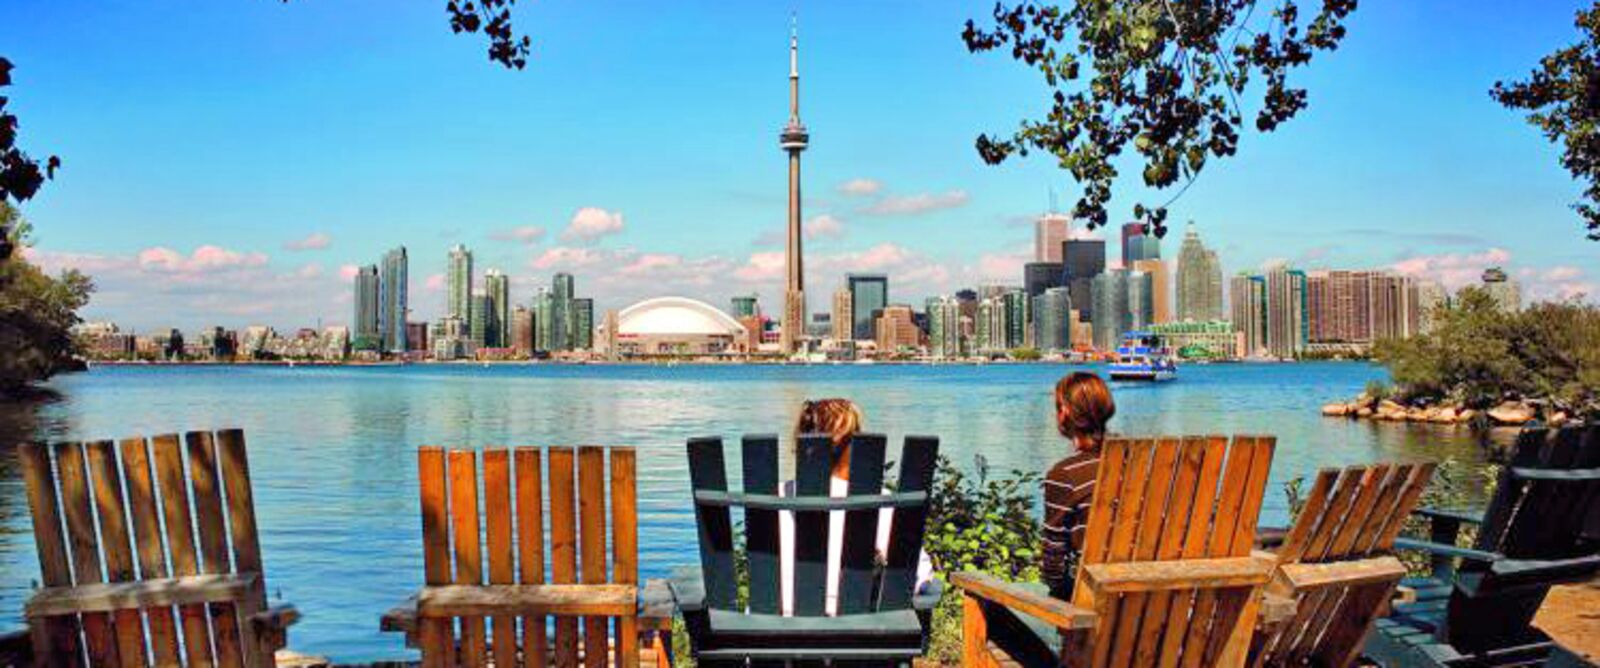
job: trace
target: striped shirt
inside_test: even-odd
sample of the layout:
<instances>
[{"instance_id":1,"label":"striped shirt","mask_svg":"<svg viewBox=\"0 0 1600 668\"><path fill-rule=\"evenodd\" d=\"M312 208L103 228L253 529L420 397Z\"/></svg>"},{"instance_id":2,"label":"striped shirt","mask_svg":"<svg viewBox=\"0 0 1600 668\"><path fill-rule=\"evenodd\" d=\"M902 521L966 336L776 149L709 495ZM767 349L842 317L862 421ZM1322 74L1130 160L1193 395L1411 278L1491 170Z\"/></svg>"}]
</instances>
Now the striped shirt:
<instances>
[{"instance_id":1,"label":"striped shirt","mask_svg":"<svg viewBox=\"0 0 1600 668\"><path fill-rule=\"evenodd\" d=\"M1099 455L1079 452L1058 462L1049 469L1042 484L1044 500L1043 552L1041 564L1041 574L1053 597L1065 600L1071 596L1078 558L1083 544L1084 532L1099 465Z\"/></svg>"}]
</instances>

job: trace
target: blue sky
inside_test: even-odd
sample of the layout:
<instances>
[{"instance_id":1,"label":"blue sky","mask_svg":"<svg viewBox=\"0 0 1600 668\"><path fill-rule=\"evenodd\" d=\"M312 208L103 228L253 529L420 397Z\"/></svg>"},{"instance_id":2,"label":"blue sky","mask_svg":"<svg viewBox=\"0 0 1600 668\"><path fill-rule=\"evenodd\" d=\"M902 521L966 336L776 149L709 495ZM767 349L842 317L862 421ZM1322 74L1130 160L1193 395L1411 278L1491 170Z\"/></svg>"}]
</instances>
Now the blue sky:
<instances>
[{"instance_id":1,"label":"blue sky","mask_svg":"<svg viewBox=\"0 0 1600 668\"><path fill-rule=\"evenodd\" d=\"M753 3L527 2L517 8L518 27L536 39L527 70L507 71L486 61L482 37L450 34L441 2L376 0L0 1L0 52L16 64L11 96L26 150L62 156L65 169L23 210L37 228L36 260L52 268L77 265L97 277L101 291L87 313L132 327L267 324L288 327L349 320L349 270L402 243L410 249L414 309L422 319L439 314L445 250L457 241L475 249L478 266L510 272L519 302L563 268L607 310L646 296L677 292L723 305L729 294L759 292L774 312L780 290L786 166L775 135L786 117L788 16L799 10L803 117L813 134L804 162L806 217L816 218L808 248L808 293L818 311L848 269L890 272L892 300L907 302L980 282L1016 282L1032 236L1026 221L1046 208L1052 187L1065 207L1079 190L1047 157L985 167L971 147L978 132L1006 130L1043 107L1047 92L1031 71L999 54L968 55L958 36L963 22L988 12L988 2ZM1246 134L1238 157L1213 163L1171 212L1175 221L1194 220L1231 272L1283 259L1303 267L1393 267L1456 284L1490 264L1506 264L1535 295L1600 294L1600 244L1585 241L1569 204L1580 190L1557 164L1558 150L1486 94L1496 79L1521 77L1544 54L1575 39L1574 3L1432 2L1365 2L1350 20L1347 42L1291 79L1310 88L1310 108L1273 134ZM1127 179L1112 216L1125 217L1141 190Z\"/></svg>"}]
</instances>

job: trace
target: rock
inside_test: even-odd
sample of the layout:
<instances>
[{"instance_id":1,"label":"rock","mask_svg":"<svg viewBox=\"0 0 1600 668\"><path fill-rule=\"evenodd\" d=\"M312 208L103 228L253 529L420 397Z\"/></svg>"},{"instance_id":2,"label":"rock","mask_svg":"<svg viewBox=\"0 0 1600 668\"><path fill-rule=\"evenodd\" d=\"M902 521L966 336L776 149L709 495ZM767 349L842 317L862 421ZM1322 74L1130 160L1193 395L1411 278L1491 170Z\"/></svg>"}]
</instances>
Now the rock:
<instances>
[{"instance_id":1,"label":"rock","mask_svg":"<svg viewBox=\"0 0 1600 668\"><path fill-rule=\"evenodd\" d=\"M1521 425L1533 420L1536 416L1534 408L1520 402L1508 401L1486 411L1488 416L1498 424L1512 426Z\"/></svg>"},{"instance_id":2,"label":"rock","mask_svg":"<svg viewBox=\"0 0 1600 668\"><path fill-rule=\"evenodd\" d=\"M1357 418L1371 418L1374 414L1373 408L1364 406L1359 408L1358 408L1355 414Z\"/></svg>"},{"instance_id":3,"label":"rock","mask_svg":"<svg viewBox=\"0 0 1600 668\"><path fill-rule=\"evenodd\" d=\"M1406 409L1404 416L1407 421L1420 422L1428 421L1430 417L1430 410L1418 407L1411 407Z\"/></svg>"},{"instance_id":4,"label":"rock","mask_svg":"<svg viewBox=\"0 0 1600 668\"><path fill-rule=\"evenodd\" d=\"M1444 424L1453 423L1457 421L1458 414L1454 407L1448 406L1435 409L1430 417L1431 422Z\"/></svg>"},{"instance_id":5,"label":"rock","mask_svg":"<svg viewBox=\"0 0 1600 668\"><path fill-rule=\"evenodd\" d=\"M1463 423L1470 422L1477 415L1477 411L1470 409L1460 409L1456 415L1456 421L1459 423Z\"/></svg>"},{"instance_id":6,"label":"rock","mask_svg":"<svg viewBox=\"0 0 1600 668\"><path fill-rule=\"evenodd\" d=\"M1553 427L1563 425L1568 419L1566 413L1558 411L1548 417L1547 422L1548 425Z\"/></svg>"},{"instance_id":7,"label":"rock","mask_svg":"<svg viewBox=\"0 0 1600 668\"><path fill-rule=\"evenodd\" d=\"M1351 412L1349 405L1341 403L1331 403L1333 404L1324 405L1321 410L1322 415L1334 417L1346 416Z\"/></svg>"},{"instance_id":8,"label":"rock","mask_svg":"<svg viewBox=\"0 0 1600 668\"><path fill-rule=\"evenodd\" d=\"M1400 404L1391 400L1385 400L1380 402L1375 410L1375 419L1397 421L1406 419L1406 408Z\"/></svg>"}]
</instances>

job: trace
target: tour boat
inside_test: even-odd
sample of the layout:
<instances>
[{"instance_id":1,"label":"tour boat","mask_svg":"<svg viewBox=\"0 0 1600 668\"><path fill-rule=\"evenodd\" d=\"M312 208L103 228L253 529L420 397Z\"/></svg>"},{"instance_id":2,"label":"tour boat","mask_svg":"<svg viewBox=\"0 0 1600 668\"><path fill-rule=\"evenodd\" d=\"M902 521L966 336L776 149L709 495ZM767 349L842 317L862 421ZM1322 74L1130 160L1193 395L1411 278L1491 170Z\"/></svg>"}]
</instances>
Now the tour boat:
<instances>
[{"instance_id":1,"label":"tour boat","mask_svg":"<svg viewBox=\"0 0 1600 668\"><path fill-rule=\"evenodd\" d=\"M1174 355L1160 335L1147 332L1137 331L1124 334L1113 361L1109 368L1109 377L1114 380L1155 381L1167 381L1176 379L1177 369Z\"/></svg>"}]
</instances>

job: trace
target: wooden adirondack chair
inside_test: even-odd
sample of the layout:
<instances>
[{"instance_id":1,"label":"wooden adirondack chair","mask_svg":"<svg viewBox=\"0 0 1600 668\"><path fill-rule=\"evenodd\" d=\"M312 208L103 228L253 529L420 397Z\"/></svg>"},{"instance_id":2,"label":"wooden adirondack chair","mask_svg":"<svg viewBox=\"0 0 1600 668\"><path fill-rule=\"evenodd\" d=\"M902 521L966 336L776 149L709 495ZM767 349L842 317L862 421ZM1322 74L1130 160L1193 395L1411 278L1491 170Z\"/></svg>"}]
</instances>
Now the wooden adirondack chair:
<instances>
[{"instance_id":1,"label":"wooden adirondack chair","mask_svg":"<svg viewBox=\"0 0 1600 668\"><path fill-rule=\"evenodd\" d=\"M1307 665L1341 667L1353 664L1374 621L1384 613L1407 569L1392 553L1394 541L1432 476L1433 463L1395 465L1385 464L1320 470L1301 513L1276 552L1278 564L1267 592L1296 601L1294 615L1283 622L1265 626L1254 638L1251 661L1253 666Z\"/></svg>"},{"instance_id":2,"label":"wooden adirondack chair","mask_svg":"<svg viewBox=\"0 0 1600 668\"><path fill-rule=\"evenodd\" d=\"M701 666L831 659L857 665L906 665L925 650L927 618L938 598L937 586L914 592L917 563L923 541L929 488L937 458L937 438L907 436L899 462L900 473L893 493L883 493L886 438L863 433L852 440L848 497L829 498L831 444L825 435L802 436L797 443L796 495L779 497L778 438L768 434L743 438L743 493L729 492L721 438L695 438L687 443L701 555L700 573L685 573L672 581L672 592L685 620L695 656ZM780 615L779 512L793 511L796 531L793 616ZM836 617L825 614L829 511L846 511ZM747 607L737 603L731 508L743 508L749 579ZM881 568L875 564L877 527L883 508L893 508L890 542Z\"/></svg>"},{"instance_id":3,"label":"wooden adirondack chair","mask_svg":"<svg viewBox=\"0 0 1600 668\"><path fill-rule=\"evenodd\" d=\"M29 497L43 583L25 605L34 665L193 665L272 666L274 651L285 644L286 628L299 617L290 605L268 609L244 436L238 429L216 432L188 432L182 445L177 435L84 443L24 444L18 450Z\"/></svg>"},{"instance_id":4,"label":"wooden adirondack chair","mask_svg":"<svg viewBox=\"0 0 1600 668\"><path fill-rule=\"evenodd\" d=\"M1379 621L1365 652L1384 665L1466 665L1477 666L1536 665L1567 652L1530 624L1551 586L1589 580L1600 574L1600 425L1572 426L1559 429L1529 428L1520 433L1510 464L1502 470L1487 510L1482 516L1448 510L1422 509L1415 512L1431 521L1429 541L1398 539L1396 548L1424 550L1434 556L1432 576L1405 582L1417 592L1416 602L1396 605L1393 616ZM1456 538L1463 523L1477 525L1478 533L1472 549L1456 547Z\"/></svg>"},{"instance_id":5,"label":"wooden adirondack chair","mask_svg":"<svg viewBox=\"0 0 1600 668\"><path fill-rule=\"evenodd\" d=\"M1275 443L1272 437L1235 436L1231 448L1225 436L1148 439L1111 438L1104 444L1072 603L1051 598L1043 588L1009 583L982 573L954 573L951 581L964 591L963 666L1002 666L1002 658L1027 666L1243 666L1273 562L1269 557L1250 555Z\"/></svg>"},{"instance_id":6,"label":"wooden adirondack chair","mask_svg":"<svg viewBox=\"0 0 1600 668\"><path fill-rule=\"evenodd\" d=\"M418 454L426 587L382 618L382 630L406 632L408 645L420 647L424 666L583 666L638 666L641 659L667 666L671 617L641 615L641 593L637 585L636 460L633 448L588 446L484 450L480 477L476 451L422 447ZM608 562L608 507L611 551Z\"/></svg>"}]
</instances>

